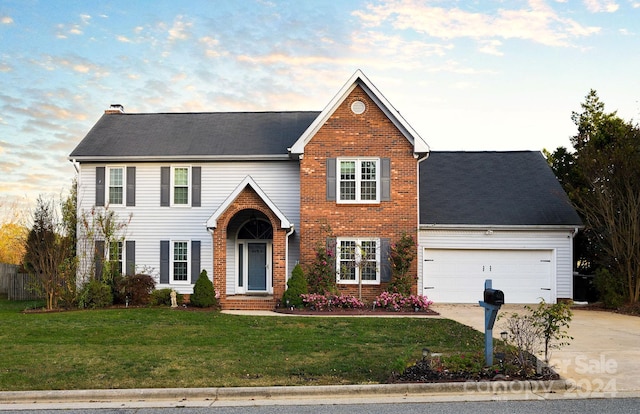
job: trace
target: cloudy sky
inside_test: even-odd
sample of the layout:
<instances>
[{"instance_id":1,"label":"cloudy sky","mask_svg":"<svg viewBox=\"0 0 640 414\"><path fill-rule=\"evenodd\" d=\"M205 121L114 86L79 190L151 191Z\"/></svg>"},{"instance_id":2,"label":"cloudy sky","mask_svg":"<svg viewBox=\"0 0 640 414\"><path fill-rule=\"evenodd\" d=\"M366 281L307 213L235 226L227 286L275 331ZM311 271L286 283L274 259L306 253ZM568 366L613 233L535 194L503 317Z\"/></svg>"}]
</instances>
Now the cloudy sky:
<instances>
[{"instance_id":1,"label":"cloudy sky","mask_svg":"<svg viewBox=\"0 0 640 414\"><path fill-rule=\"evenodd\" d=\"M0 0L0 204L9 200L33 200L40 194L65 192L75 174L67 156L112 102L124 105L126 112L184 112L295 110L322 110L356 69L361 69L434 150L539 150L571 145L568 138L576 132L570 118L590 89L596 89L609 110L628 120L640 119L640 0L560 0L498 1L376 0L307 1L253 0L186 1Z\"/></svg>"}]
</instances>

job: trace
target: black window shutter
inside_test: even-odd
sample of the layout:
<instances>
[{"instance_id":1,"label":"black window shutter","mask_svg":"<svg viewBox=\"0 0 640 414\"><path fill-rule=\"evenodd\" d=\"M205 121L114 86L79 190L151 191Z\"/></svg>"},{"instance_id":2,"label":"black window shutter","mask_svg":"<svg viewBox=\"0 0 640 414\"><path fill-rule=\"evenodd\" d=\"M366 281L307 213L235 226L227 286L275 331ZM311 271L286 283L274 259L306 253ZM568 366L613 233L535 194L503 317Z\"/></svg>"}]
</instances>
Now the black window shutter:
<instances>
[{"instance_id":1,"label":"black window shutter","mask_svg":"<svg viewBox=\"0 0 640 414\"><path fill-rule=\"evenodd\" d=\"M201 207L201 167L192 167L192 201L191 203L192 207Z\"/></svg>"},{"instance_id":2,"label":"black window shutter","mask_svg":"<svg viewBox=\"0 0 640 414\"><path fill-rule=\"evenodd\" d=\"M391 171L390 164L390 158L382 158L381 161L381 201L391 201L390 180Z\"/></svg>"},{"instance_id":3,"label":"black window shutter","mask_svg":"<svg viewBox=\"0 0 640 414\"><path fill-rule=\"evenodd\" d=\"M201 241L191 241L191 281L194 285L196 283L200 275L201 257Z\"/></svg>"},{"instance_id":4,"label":"black window shutter","mask_svg":"<svg viewBox=\"0 0 640 414\"><path fill-rule=\"evenodd\" d=\"M327 158L326 163L326 201L336 201L336 188L337 184L336 169L336 158Z\"/></svg>"},{"instance_id":5,"label":"black window shutter","mask_svg":"<svg viewBox=\"0 0 640 414\"><path fill-rule=\"evenodd\" d=\"M381 246L380 259L380 268L381 282L386 283L391 281L392 271L391 273L390 252L390 239L386 238L382 238L380 242Z\"/></svg>"},{"instance_id":6,"label":"black window shutter","mask_svg":"<svg viewBox=\"0 0 640 414\"><path fill-rule=\"evenodd\" d=\"M160 206L166 206L166 207L170 206L170 167L161 167L161 195Z\"/></svg>"},{"instance_id":7,"label":"black window shutter","mask_svg":"<svg viewBox=\"0 0 640 414\"><path fill-rule=\"evenodd\" d=\"M169 246L169 240L160 240L160 284L169 284L169 255L170 251Z\"/></svg>"},{"instance_id":8,"label":"black window shutter","mask_svg":"<svg viewBox=\"0 0 640 414\"><path fill-rule=\"evenodd\" d=\"M136 182L136 167L127 167L126 172L126 206L135 206Z\"/></svg>"},{"instance_id":9,"label":"black window shutter","mask_svg":"<svg viewBox=\"0 0 640 414\"><path fill-rule=\"evenodd\" d=\"M125 249L126 255L126 266L125 271L126 275L135 275L135 241L131 241L127 240Z\"/></svg>"},{"instance_id":10,"label":"black window shutter","mask_svg":"<svg viewBox=\"0 0 640 414\"><path fill-rule=\"evenodd\" d=\"M95 206L105 206L105 167L96 167L96 193Z\"/></svg>"},{"instance_id":11,"label":"black window shutter","mask_svg":"<svg viewBox=\"0 0 640 414\"><path fill-rule=\"evenodd\" d=\"M337 257L337 253L336 248L337 239L334 237L327 237L326 240L326 249L327 253L331 252L332 257Z\"/></svg>"},{"instance_id":12,"label":"black window shutter","mask_svg":"<svg viewBox=\"0 0 640 414\"><path fill-rule=\"evenodd\" d=\"M100 240L96 240L95 243L94 255L95 271L95 280L102 280L103 266L104 257L105 249L105 242Z\"/></svg>"}]
</instances>

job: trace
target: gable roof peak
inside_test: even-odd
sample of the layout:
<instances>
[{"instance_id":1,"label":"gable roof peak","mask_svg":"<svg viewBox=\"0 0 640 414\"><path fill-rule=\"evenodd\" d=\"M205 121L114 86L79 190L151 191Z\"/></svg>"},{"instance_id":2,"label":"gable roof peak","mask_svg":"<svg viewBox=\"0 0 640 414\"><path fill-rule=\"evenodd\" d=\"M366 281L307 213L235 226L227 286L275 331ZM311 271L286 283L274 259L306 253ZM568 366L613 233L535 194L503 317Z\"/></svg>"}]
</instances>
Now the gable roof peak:
<instances>
[{"instance_id":1,"label":"gable roof peak","mask_svg":"<svg viewBox=\"0 0 640 414\"><path fill-rule=\"evenodd\" d=\"M429 153L430 149L426 142L408 123L394 107L365 75L362 70L357 69L354 73L327 105L320 114L293 145L289 150L290 153L300 155L304 153L305 146L325 123L339 106L357 86L361 87L414 147L414 153L419 154Z\"/></svg>"}]
</instances>

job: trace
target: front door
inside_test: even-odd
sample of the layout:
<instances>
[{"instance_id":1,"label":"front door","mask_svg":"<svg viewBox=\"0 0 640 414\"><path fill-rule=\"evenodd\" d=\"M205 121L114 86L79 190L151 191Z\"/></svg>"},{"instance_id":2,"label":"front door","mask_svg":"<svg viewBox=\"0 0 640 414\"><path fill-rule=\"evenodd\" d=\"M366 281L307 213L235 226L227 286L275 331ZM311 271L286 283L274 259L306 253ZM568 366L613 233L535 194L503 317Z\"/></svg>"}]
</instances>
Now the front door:
<instances>
[{"instance_id":1,"label":"front door","mask_svg":"<svg viewBox=\"0 0 640 414\"><path fill-rule=\"evenodd\" d=\"M255 242L249 242L248 247L248 291L267 291L267 243Z\"/></svg>"}]
</instances>

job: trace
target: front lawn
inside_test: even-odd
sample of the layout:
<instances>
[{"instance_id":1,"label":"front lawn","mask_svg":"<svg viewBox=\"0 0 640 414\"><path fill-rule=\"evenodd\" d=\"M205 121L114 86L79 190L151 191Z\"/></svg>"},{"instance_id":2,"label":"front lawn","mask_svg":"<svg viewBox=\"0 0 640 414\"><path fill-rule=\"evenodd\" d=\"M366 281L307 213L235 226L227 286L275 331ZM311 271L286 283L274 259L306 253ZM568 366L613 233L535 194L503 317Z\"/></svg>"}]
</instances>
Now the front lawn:
<instances>
[{"instance_id":1,"label":"front lawn","mask_svg":"<svg viewBox=\"0 0 640 414\"><path fill-rule=\"evenodd\" d=\"M277 317L237 316L204 311L174 310L167 308L136 308L46 313L21 313L23 309L34 306L33 302L11 302L0 299L0 390L21 390L251 386L385 383L393 371L398 372L421 358L422 348L427 347L433 352L476 352L484 347L482 334L456 322L442 319L384 318Z\"/></svg>"}]
</instances>

